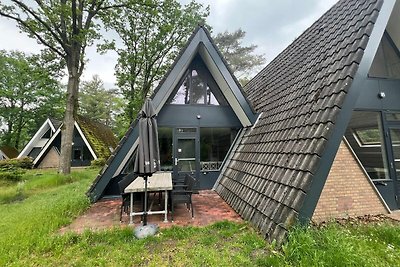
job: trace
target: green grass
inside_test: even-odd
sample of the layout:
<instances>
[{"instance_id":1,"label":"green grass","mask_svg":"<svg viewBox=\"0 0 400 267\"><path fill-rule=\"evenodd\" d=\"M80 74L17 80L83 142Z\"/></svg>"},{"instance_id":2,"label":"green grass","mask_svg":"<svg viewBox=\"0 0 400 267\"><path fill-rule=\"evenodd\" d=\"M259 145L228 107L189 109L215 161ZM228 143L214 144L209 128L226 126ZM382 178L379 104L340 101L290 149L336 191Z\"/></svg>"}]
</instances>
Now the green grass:
<instances>
[{"instance_id":1,"label":"green grass","mask_svg":"<svg viewBox=\"0 0 400 267\"><path fill-rule=\"evenodd\" d=\"M311 228L303 228L299 227L291 230L289 237L289 241L283 246L281 251L275 253L264 260L263 264L270 266L400 266L400 225L391 224L387 222L377 224L361 225L354 225L350 224L343 226L332 223L326 227L321 229Z\"/></svg>"},{"instance_id":2,"label":"green grass","mask_svg":"<svg viewBox=\"0 0 400 267\"><path fill-rule=\"evenodd\" d=\"M90 205L84 194L99 170L88 169L74 171L70 176L65 177L57 174L53 171L29 171L24 177L24 182L19 184L2 184L0 194L3 204L0 204L0 266L400 266L400 226L395 224L353 225L340 226L333 223L321 229L296 227L290 231L287 243L280 249L268 244L248 225L223 221L207 227L175 227L160 231L156 236L141 240L134 239L131 228L117 228L99 232L86 231L82 234L69 233L61 235L57 232L61 227L68 224L76 217L84 212ZM5 201L7 194L10 200Z\"/></svg>"}]
</instances>

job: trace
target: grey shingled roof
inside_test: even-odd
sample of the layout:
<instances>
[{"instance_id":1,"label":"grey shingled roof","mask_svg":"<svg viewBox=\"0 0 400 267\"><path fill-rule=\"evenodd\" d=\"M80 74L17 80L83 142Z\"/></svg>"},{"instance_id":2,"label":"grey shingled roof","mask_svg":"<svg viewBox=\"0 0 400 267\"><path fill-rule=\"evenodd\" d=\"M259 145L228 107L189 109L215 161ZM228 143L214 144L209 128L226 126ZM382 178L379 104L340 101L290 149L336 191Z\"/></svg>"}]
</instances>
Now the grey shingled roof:
<instances>
[{"instance_id":1,"label":"grey shingled roof","mask_svg":"<svg viewBox=\"0 0 400 267\"><path fill-rule=\"evenodd\" d=\"M256 111L261 114L257 123L251 128L247 129L215 188L222 198L244 218L254 225L271 241L275 238L279 243L284 239L288 228L295 222L324 152L328 140L335 126L336 120L357 70L383 1L376 0L362 1L356 0L341 0L300 36L247 84L245 90Z\"/></svg>"}]
</instances>

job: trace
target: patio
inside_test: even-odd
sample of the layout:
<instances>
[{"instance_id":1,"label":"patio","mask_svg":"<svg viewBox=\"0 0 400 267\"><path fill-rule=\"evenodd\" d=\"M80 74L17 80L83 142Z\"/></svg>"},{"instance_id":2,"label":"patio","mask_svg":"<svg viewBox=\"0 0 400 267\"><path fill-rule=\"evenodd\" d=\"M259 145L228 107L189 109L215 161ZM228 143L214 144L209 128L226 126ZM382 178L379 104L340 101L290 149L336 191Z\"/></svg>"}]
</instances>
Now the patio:
<instances>
[{"instance_id":1,"label":"patio","mask_svg":"<svg viewBox=\"0 0 400 267\"><path fill-rule=\"evenodd\" d=\"M161 228L167 228L173 226L203 226L211 224L215 222L225 220L237 222L243 222L239 215L234 211L212 190L203 190L193 195L194 215L194 219L191 219L191 214L183 204L176 206L173 223L171 217L168 213L168 222L163 222L164 215L152 215L148 216L148 223L155 223ZM87 229L95 231L118 227L136 226L140 224L140 216L135 216L134 221L134 225L129 225L129 216L123 213L122 224L119 220L119 214L121 199L116 197L115 199L104 199L95 203L81 216L76 219L69 225L61 229L60 232L63 233L70 231L80 233ZM158 201L156 199L153 206L154 210L158 208Z\"/></svg>"}]
</instances>

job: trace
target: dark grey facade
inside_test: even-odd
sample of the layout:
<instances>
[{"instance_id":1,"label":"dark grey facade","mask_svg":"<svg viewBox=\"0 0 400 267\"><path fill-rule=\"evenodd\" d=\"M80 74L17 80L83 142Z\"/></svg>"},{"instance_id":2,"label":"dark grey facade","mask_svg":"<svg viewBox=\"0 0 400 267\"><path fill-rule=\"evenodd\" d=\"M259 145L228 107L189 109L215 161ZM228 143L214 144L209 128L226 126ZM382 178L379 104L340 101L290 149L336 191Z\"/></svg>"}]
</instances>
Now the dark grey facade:
<instances>
[{"instance_id":1,"label":"dark grey facade","mask_svg":"<svg viewBox=\"0 0 400 267\"><path fill-rule=\"evenodd\" d=\"M153 96L159 115L160 135L166 140L164 151L170 150L166 156L165 167L176 174L180 162L199 179L199 188L208 188L215 181L214 188L223 199L245 219L251 222L269 240L283 241L289 228L298 221L305 223L311 220L340 144L345 137L363 168L390 209L399 209L400 175L400 89L399 84L400 64L400 0L340 0L327 12L246 85L243 92L210 39L208 33L201 28L193 34L186 47L158 88ZM88 193L93 202L105 195L112 179L122 173L134 153L137 132L134 123L114 155L109 161L107 166L96 179ZM199 105L190 103L190 94L180 90L192 62L204 64L222 94L213 91L215 99L221 99L221 105L215 106ZM209 128L220 128L219 136L229 136L222 129L230 129L231 144L222 163L202 160L202 136L212 133ZM218 166L218 171L203 171L206 166ZM205 150L204 155L214 155L213 151ZM182 97L174 99L179 92ZM205 92L204 99L210 99Z\"/></svg>"},{"instance_id":2,"label":"dark grey facade","mask_svg":"<svg viewBox=\"0 0 400 267\"><path fill-rule=\"evenodd\" d=\"M151 97L157 113L157 120L159 131L161 165L162 171L172 171L174 179L189 172L197 178L196 189L212 189L219 175L226 156L238 132L244 127L251 126L257 117L244 94L241 87L213 43L208 32L202 25L196 29L172 66ZM92 201L97 201L100 197L119 194L116 184L123 174L131 171L138 137L136 122L134 122L101 172L96 179L88 192L88 194Z\"/></svg>"}]
</instances>

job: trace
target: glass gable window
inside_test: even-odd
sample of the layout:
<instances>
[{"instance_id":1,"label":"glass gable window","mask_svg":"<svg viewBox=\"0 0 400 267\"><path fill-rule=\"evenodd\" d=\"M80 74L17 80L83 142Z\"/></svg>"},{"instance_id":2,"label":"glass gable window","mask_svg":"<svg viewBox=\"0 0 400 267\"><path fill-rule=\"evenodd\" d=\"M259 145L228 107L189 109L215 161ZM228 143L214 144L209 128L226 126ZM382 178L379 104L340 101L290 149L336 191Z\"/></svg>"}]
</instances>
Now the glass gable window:
<instances>
[{"instance_id":1,"label":"glass gable window","mask_svg":"<svg viewBox=\"0 0 400 267\"><path fill-rule=\"evenodd\" d=\"M227 105L225 99L217 85L208 71L200 59L196 59L194 63L190 66L184 77L176 90L176 92L173 96L169 101L170 104L181 105L186 105L190 104L199 105L211 105L216 106L223 105Z\"/></svg>"},{"instance_id":2,"label":"glass gable window","mask_svg":"<svg viewBox=\"0 0 400 267\"><path fill-rule=\"evenodd\" d=\"M345 134L347 140L363 166L369 175L371 179L390 179L388 168L387 158L385 149L383 132L380 113L378 112L354 111L350 122Z\"/></svg>"},{"instance_id":3,"label":"glass gable window","mask_svg":"<svg viewBox=\"0 0 400 267\"><path fill-rule=\"evenodd\" d=\"M237 133L237 129L223 128L200 128L200 159L201 171L219 170L225 157L228 152L233 141Z\"/></svg>"},{"instance_id":4,"label":"glass gable window","mask_svg":"<svg viewBox=\"0 0 400 267\"><path fill-rule=\"evenodd\" d=\"M396 46L387 32L386 31L382 38L382 39L375 56L369 72L369 76L379 78L400 79L400 54L399 50Z\"/></svg>"}]
</instances>

